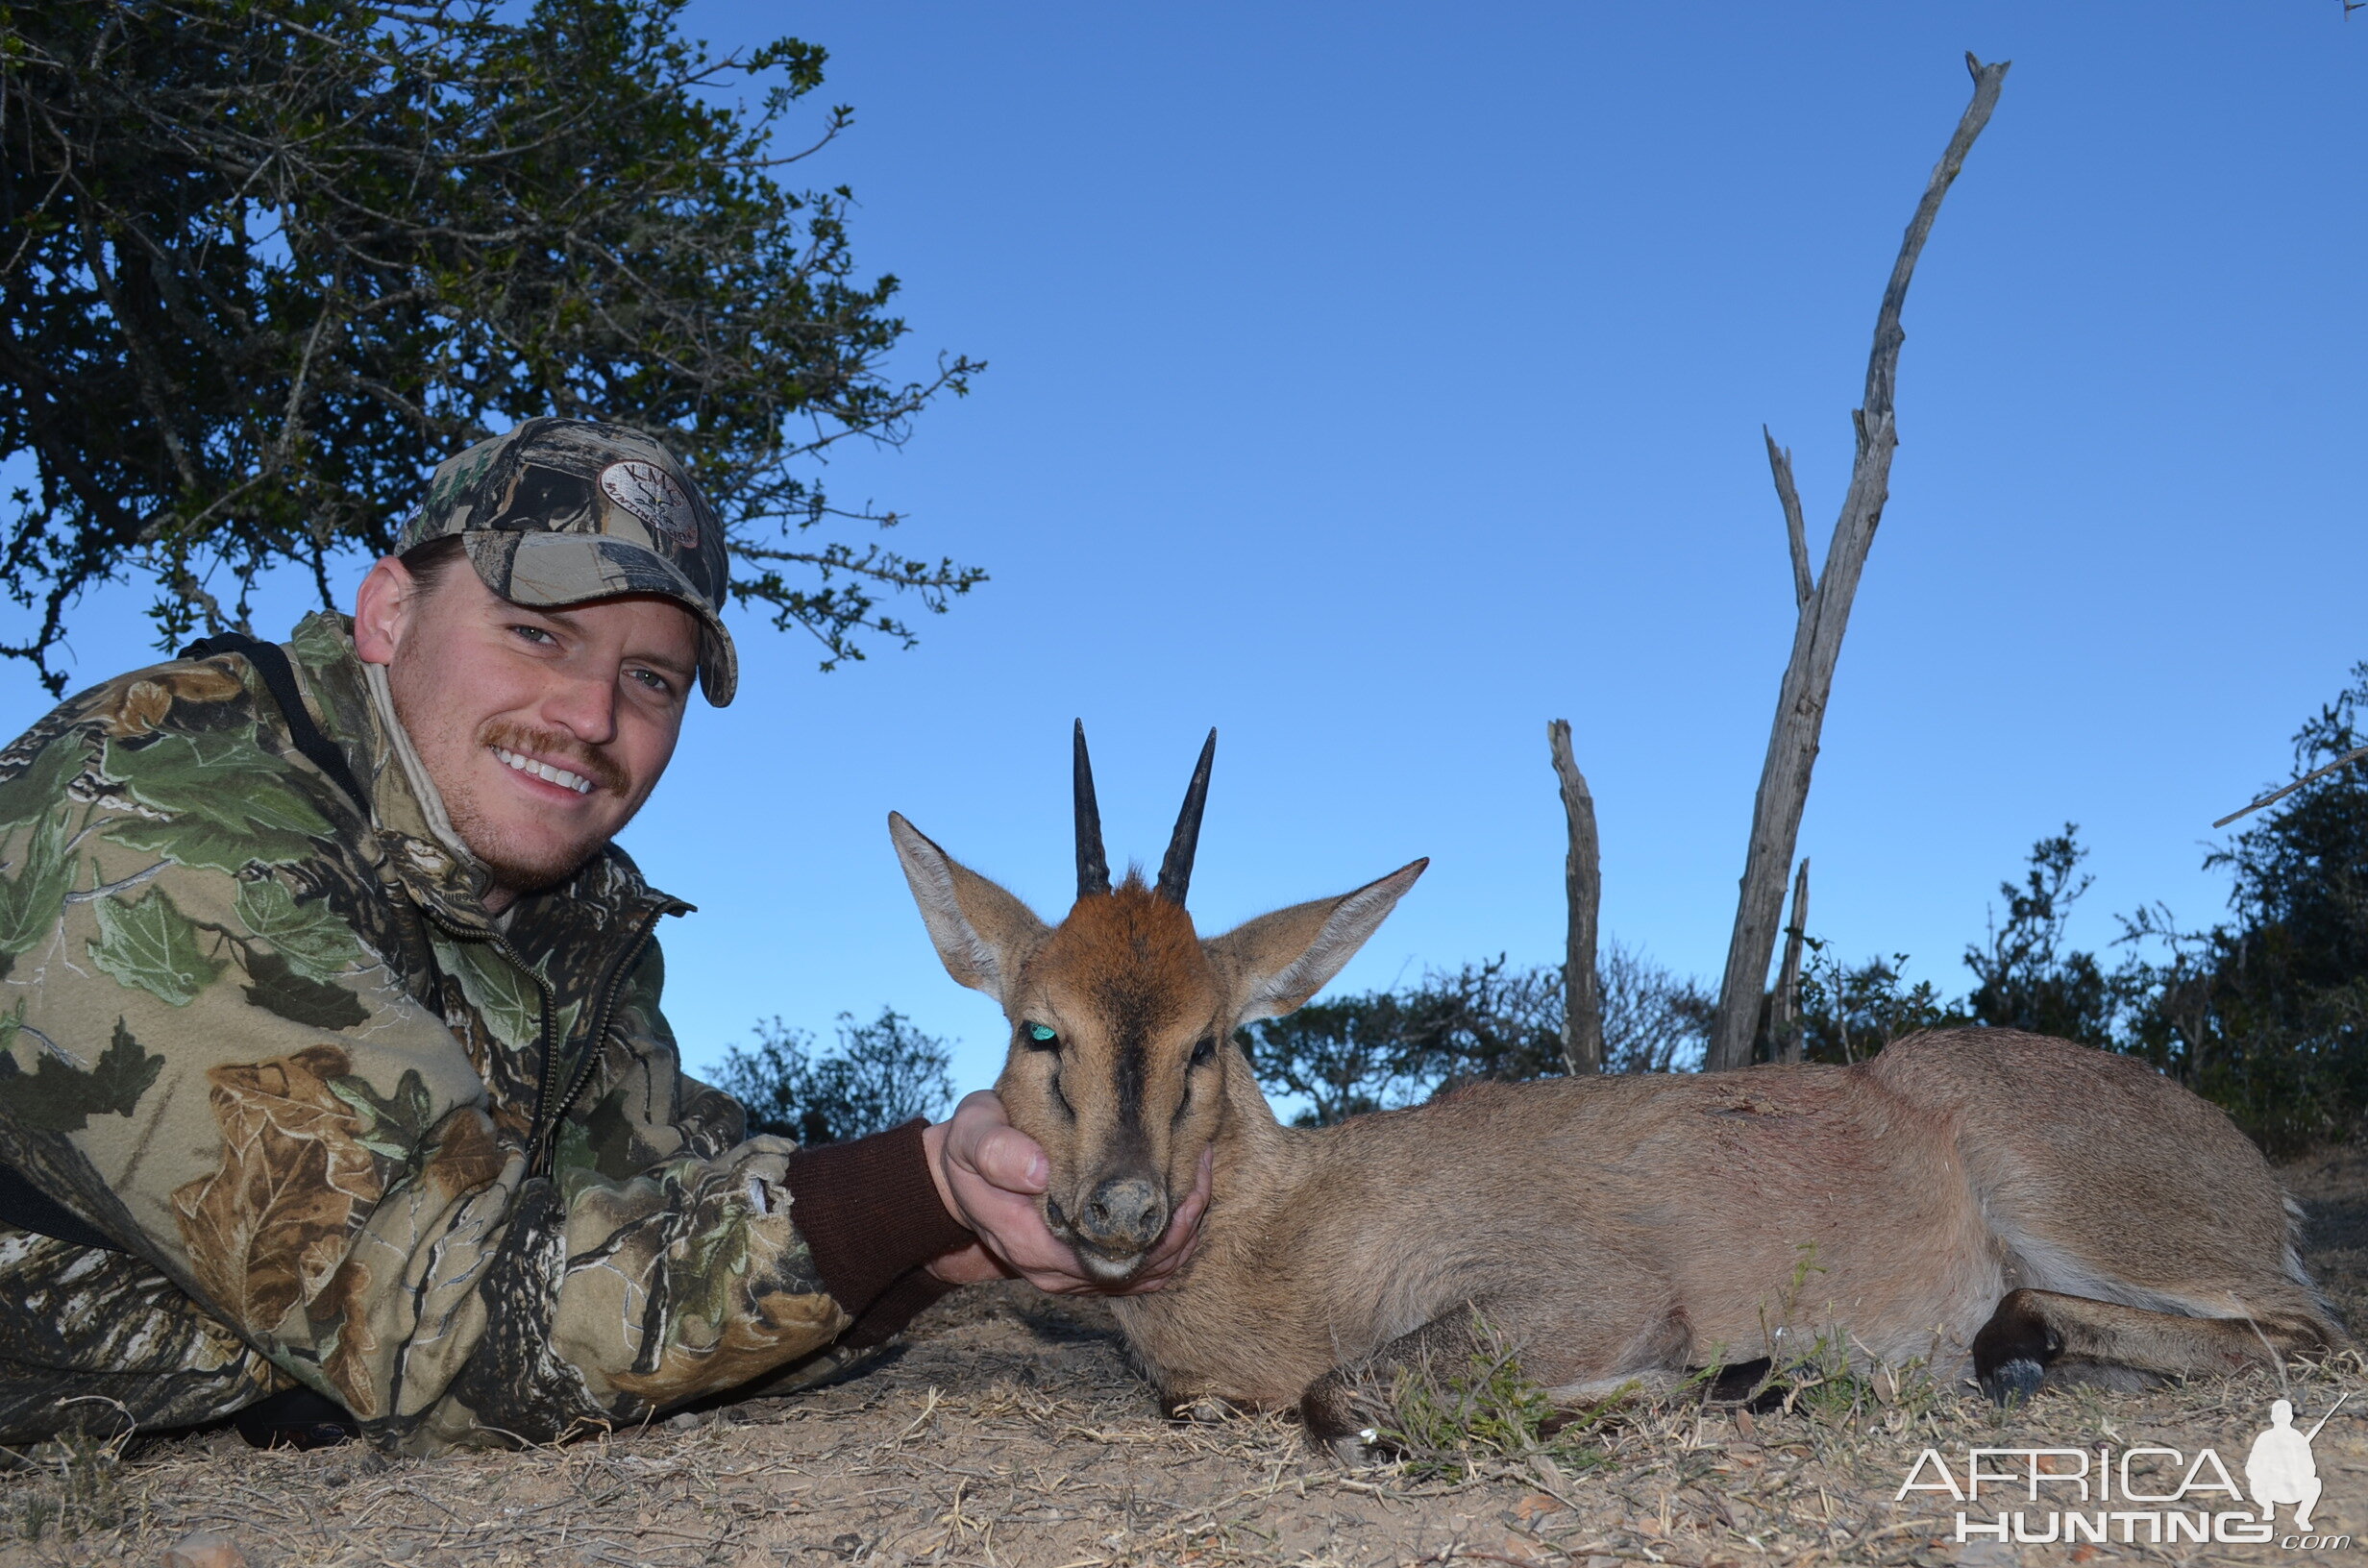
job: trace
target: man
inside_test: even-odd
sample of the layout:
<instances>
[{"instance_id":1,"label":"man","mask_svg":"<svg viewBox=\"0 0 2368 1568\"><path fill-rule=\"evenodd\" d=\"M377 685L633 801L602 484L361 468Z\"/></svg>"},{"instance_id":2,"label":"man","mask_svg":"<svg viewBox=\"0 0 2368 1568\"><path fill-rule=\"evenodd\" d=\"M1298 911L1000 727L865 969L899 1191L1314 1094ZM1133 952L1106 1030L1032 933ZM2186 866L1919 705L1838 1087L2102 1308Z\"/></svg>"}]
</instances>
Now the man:
<instances>
[{"instance_id":1,"label":"man","mask_svg":"<svg viewBox=\"0 0 2368 1568\"><path fill-rule=\"evenodd\" d=\"M248 1412L251 1436L327 1420L415 1455L621 1425L787 1368L827 1368L884 1339L945 1288L1010 1271L1055 1290L1087 1285L1035 1211L1044 1156L976 1094L949 1122L813 1151L744 1134L738 1106L683 1075L659 1006L658 920L689 907L649 888L613 843L667 766L694 681L721 707L736 686L722 529L681 467L657 444L619 427L541 418L453 457L357 595L354 617L308 616L284 649L232 637L71 698L0 755L0 1443L77 1426L167 1428ZM1188 1250L1205 1183L1145 1282L1157 1285Z\"/></svg>"}]
</instances>

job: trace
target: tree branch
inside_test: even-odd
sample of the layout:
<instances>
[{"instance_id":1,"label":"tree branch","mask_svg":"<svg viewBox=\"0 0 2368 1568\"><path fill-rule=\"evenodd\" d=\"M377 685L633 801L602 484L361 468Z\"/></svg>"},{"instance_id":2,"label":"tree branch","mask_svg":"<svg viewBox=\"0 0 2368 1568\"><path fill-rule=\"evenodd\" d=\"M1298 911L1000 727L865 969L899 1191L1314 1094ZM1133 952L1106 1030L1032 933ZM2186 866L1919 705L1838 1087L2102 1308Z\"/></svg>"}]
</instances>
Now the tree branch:
<instances>
[{"instance_id":1,"label":"tree branch","mask_svg":"<svg viewBox=\"0 0 2368 1568\"><path fill-rule=\"evenodd\" d=\"M1796 609L1805 611L1814 591L1814 583L1806 542L1803 510L1792 473L1789 450L1778 447L1764 424L1764 436L1772 474L1786 520L1796 595Z\"/></svg>"},{"instance_id":2,"label":"tree branch","mask_svg":"<svg viewBox=\"0 0 2368 1568\"><path fill-rule=\"evenodd\" d=\"M1592 797L1573 756L1568 722L1557 718L1548 723L1550 752L1566 813L1567 837L1566 870L1567 922L1564 973L1566 1004L1562 1046L1566 1069L1573 1075L1599 1073L1604 1065L1601 1000L1597 974L1598 920L1600 894L1599 845Z\"/></svg>"},{"instance_id":3,"label":"tree branch","mask_svg":"<svg viewBox=\"0 0 2368 1568\"><path fill-rule=\"evenodd\" d=\"M1793 887L1791 919L1785 930L1784 955L1770 1010L1770 1040L1775 1060L1796 1065L1803 1060L1802 1015L1800 996L1809 895L1809 858L1800 861Z\"/></svg>"},{"instance_id":4,"label":"tree branch","mask_svg":"<svg viewBox=\"0 0 2368 1568\"><path fill-rule=\"evenodd\" d=\"M2251 813L2274 803L2317 779L2363 757L2368 757L2368 746L2345 753L2333 761L2214 821L2211 827L2218 829Z\"/></svg>"},{"instance_id":5,"label":"tree branch","mask_svg":"<svg viewBox=\"0 0 2368 1568\"><path fill-rule=\"evenodd\" d=\"M1897 444L1892 399L1903 332L1899 318L1915 263L1945 195L1996 104L2010 62L1984 64L1968 53L1974 94L1931 178L1906 232L1878 313L1862 404L1854 416L1858 446L1848 487L1814 593L1800 614L1757 796L1736 919L1704 1069L1733 1069L1747 1066L1784 899L1785 868L1791 864L1836 668L1855 591L1886 502L1890 461Z\"/></svg>"}]
</instances>

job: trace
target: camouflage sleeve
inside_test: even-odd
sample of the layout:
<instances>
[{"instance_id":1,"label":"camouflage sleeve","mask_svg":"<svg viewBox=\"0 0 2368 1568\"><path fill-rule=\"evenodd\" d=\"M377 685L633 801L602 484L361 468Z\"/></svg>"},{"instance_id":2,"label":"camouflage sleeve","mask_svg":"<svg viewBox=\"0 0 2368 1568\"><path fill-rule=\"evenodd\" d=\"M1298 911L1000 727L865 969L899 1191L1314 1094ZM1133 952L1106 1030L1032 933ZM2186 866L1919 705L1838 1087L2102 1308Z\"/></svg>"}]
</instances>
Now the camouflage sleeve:
<instances>
[{"instance_id":1,"label":"camouflage sleeve","mask_svg":"<svg viewBox=\"0 0 2368 1568\"><path fill-rule=\"evenodd\" d=\"M681 1071L678 1046L658 1006L663 981L663 956L654 943L632 974L604 1049L602 1067L561 1129L555 1168L562 1201L570 1211L603 1188L697 1162L728 1166L750 1159L783 1160L802 1276L836 1305L834 1327L852 1349L879 1343L945 1289L921 1275L925 1262L973 1239L945 1210L925 1165L918 1122L847 1144L802 1150L784 1139L763 1136L741 1142L745 1116L737 1102ZM772 1368L710 1355L712 1365L678 1357L678 1374L697 1385L665 1390L661 1403L732 1385ZM698 1254L703 1243L687 1231L671 1243Z\"/></svg>"},{"instance_id":2,"label":"camouflage sleeve","mask_svg":"<svg viewBox=\"0 0 2368 1568\"><path fill-rule=\"evenodd\" d=\"M358 939L360 900L385 897L314 851L332 830L293 767L245 737L169 734L132 749L89 726L47 735L0 791L0 1155L163 1275L284 1373L341 1401L378 1443L425 1454L462 1444L550 1439L588 1425L617 1423L761 1375L826 1347L853 1318L825 1286L793 1216L790 1145L738 1139L737 1108L678 1073L655 1006L658 968L653 956L606 1049L618 1071L569 1117L550 1174L530 1173L525 1143L492 1105L465 1042Z\"/></svg>"}]
</instances>

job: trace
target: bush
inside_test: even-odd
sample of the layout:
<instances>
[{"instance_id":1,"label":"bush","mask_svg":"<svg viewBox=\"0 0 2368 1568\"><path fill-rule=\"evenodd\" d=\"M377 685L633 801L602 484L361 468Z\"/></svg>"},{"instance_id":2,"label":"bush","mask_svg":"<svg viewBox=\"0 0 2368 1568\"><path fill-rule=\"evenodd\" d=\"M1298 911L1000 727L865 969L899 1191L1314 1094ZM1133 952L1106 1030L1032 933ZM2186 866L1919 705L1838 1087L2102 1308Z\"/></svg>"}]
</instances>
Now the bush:
<instances>
[{"instance_id":1,"label":"bush","mask_svg":"<svg viewBox=\"0 0 2368 1568\"><path fill-rule=\"evenodd\" d=\"M1302 1126L1331 1125L1354 1115L1419 1103L1459 1085L1483 1080L1515 1081L1561 1074L1564 987L1559 966L1512 968L1502 956L1455 969L1428 971L1417 986L1310 1004L1288 1017L1252 1024L1236 1037L1263 1086L1271 1092L1307 1101L1295 1119ZM1683 1070L1699 1064L1714 1000L1695 981L1680 978L1617 942L1609 943L1597 968L1608 1069L1625 1072Z\"/></svg>"},{"instance_id":2,"label":"bush","mask_svg":"<svg viewBox=\"0 0 2368 1568\"><path fill-rule=\"evenodd\" d=\"M2230 919L2202 931L2183 931L2160 906L2125 919L2124 943L2152 944L2164 956L2126 967L2130 1014L2117 1042L2226 1108L2243 1129L2276 1154L2356 1134L2368 1111L2368 768L2356 764L2301 787L2206 861L2231 872ZM2368 705L2368 662L2354 666L2353 684L2296 733L2293 776L2298 778L2363 745L2360 724Z\"/></svg>"},{"instance_id":3,"label":"bush","mask_svg":"<svg viewBox=\"0 0 2368 1568\"><path fill-rule=\"evenodd\" d=\"M2111 1046L2129 988L2126 977L2109 974L2092 954L2062 949L2062 939L2072 907L2093 879L2074 873L2088 852L2077 843L2078 824L2067 822L2060 835L2038 841L2031 851L2024 885L2000 884L2008 914L2003 926L1992 919L1986 946L1967 946L1963 961L1979 982L1963 1005L1974 1022L2058 1037L2098 1046Z\"/></svg>"},{"instance_id":4,"label":"bush","mask_svg":"<svg viewBox=\"0 0 2368 1568\"><path fill-rule=\"evenodd\" d=\"M2042 1033L2139 1056L2227 1111L2241 1129L2275 1156L2356 1134L2368 1113L2368 769L2354 765L2300 786L2205 861L2231 873L2230 919L2203 930L2186 929L2161 905L2120 918L2126 957L2112 967L2063 943L2071 908L2088 888L2075 823L2034 845L2022 882L2001 884L2006 914L1963 958L1977 984L1960 1004L1946 1004L1929 982L1906 985L1903 954L1847 968L1816 943L1801 993L1810 1059L1854 1061L1916 1029L1968 1021ZM2353 684L2297 731L2292 777L2298 780L2360 747L2368 700L2368 662L2354 667Z\"/></svg>"},{"instance_id":5,"label":"bush","mask_svg":"<svg viewBox=\"0 0 2368 1568\"><path fill-rule=\"evenodd\" d=\"M851 1014L839 1015L837 1049L816 1057L811 1051L811 1035L775 1019L757 1024L754 1049L728 1048L717 1086L741 1103L748 1115L748 1131L788 1137L807 1145L837 1142L883 1131L915 1117L935 1117L951 1102L950 1056L943 1041L913 1029L908 1018L886 1007L872 1024L856 1024Z\"/></svg>"},{"instance_id":6,"label":"bush","mask_svg":"<svg viewBox=\"0 0 2368 1568\"><path fill-rule=\"evenodd\" d=\"M1967 1022L1963 1014L1943 1000L1933 981L1908 982L1904 973L1910 956L1904 953L1873 958L1854 967L1844 964L1820 939L1808 939L1800 991L1800 1020L1803 1061L1847 1064L1874 1056L1888 1042L1921 1031ZM1764 1030L1760 1047L1763 1060L1770 1050Z\"/></svg>"}]
</instances>

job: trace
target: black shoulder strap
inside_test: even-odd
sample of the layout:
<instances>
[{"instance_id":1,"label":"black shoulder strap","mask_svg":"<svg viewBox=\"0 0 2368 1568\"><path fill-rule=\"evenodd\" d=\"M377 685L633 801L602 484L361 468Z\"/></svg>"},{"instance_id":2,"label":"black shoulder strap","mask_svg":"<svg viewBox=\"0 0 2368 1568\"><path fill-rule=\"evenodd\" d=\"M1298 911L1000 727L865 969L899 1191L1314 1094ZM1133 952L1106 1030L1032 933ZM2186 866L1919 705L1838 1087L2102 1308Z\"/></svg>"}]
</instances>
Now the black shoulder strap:
<instances>
[{"instance_id":1,"label":"black shoulder strap","mask_svg":"<svg viewBox=\"0 0 2368 1568\"><path fill-rule=\"evenodd\" d=\"M0 1163L0 1223L81 1246L119 1252L126 1250L36 1186L14 1167Z\"/></svg>"},{"instance_id":2,"label":"black shoulder strap","mask_svg":"<svg viewBox=\"0 0 2368 1568\"><path fill-rule=\"evenodd\" d=\"M372 813L371 799L352 772L344 754L315 724L303 701L289 658L279 646L236 631L225 631L195 641L179 650L182 659L199 659L233 653L245 657L262 678L281 712L293 745L351 797L366 818Z\"/></svg>"}]
</instances>

